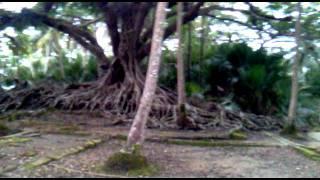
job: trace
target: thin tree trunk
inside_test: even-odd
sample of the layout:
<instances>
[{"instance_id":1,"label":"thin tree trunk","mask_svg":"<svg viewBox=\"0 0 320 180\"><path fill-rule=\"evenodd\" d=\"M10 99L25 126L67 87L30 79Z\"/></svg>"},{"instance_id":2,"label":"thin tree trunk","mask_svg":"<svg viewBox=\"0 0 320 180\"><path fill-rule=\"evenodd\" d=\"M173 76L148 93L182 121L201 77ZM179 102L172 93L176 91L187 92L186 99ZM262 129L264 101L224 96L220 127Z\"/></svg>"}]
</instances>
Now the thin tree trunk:
<instances>
[{"instance_id":1,"label":"thin tree trunk","mask_svg":"<svg viewBox=\"0 0 320 180\"><path fill-rule=\"evenodd\" d=\"M190 38L192 38L191 34L192 28L192 22L189 22L188 25L188 29L186 33L187 37L185 38L188 39L188 43L187 58L187 78L186 78L188 82L191 81L191 56L192 50L191 43L192 39ZM189 11L190 7L190 4L187 4L187 8Z\"/></svg>"},{"instance_id":2,"label":"thin tree trunk","mask_svg":"<svg viewBox=\"0 0 320 180\"><path fill-rule=\"evenodd\" d=\"M147 73L145 85L137 113L135 117L128 136L127 143L127 147L130 148L137 144L142 144L144 140L145 128L147 120L151 107L156 88L157 87L158 73L160 67L161 59L162 47L162 43L164 32L164 24L165 22L167 2L158 2L156 10L156 14L154 28L152 39L151 49L150 56Z\"/></svg>"},{"instance_id":3,"label":"thin tree trunk","mask_svg":"<svg viewBox=\"0 0 320 180\"><path fill-rule=\"evenodd\" d=\"M56 49L55 47L56 52L58 55L58 62L60 67L60 71L62 76L62 79L65 79L66 75L65 77L65 73L63 61L64 55L62 51L64 51L61 49L64 49L60 46L59 41L60 37L58 32L53 31L53 44L54 42Z\"/></svg>"},{"instance_id":4,"label":"thin tree trunk","mask_svg":"<svg viewBox=\"0 0 320 180\"><path fill-rule=\"evenodd\" d=\"M192 38L191 34L192 26L191 28L192 23L190 22L188 25L188 45L187 60L187 81L191 81L191 65L192 67L191 60L191 53L192 49L191 44L192 39L190 38Z\"/></svg>"},{"instance_id":5,"label":"thin tree trunk","mask_svg":"<svg viewBox=\"0 0 320 180\"><path fill-rule=\"evenodd\" d=\"M178 100L178 120L177 124L182 128L186 117L185 116L185 98L186 100L185 93L185 87L184 68L183 58L182 45L182 36L181 38L182 30L182 12L183 4L182 2L178 2L177 7L177 36L178 40L177 59L177 72Z\"/></svg>"},{"instance_id":6,"label":"thin tree trunk","mask_svg":"<svg viewBox=\"0 0 320 180\"><path fill-rule=\"evenodd\" d=\"M201 25L201 29L202 27L201 32L200 47L200 60L199 64L201 70L202 68L202 66L204 58L204 54L205 40L205 16L202 16ZM202 84L202 80L203 81L201 77L202 77L201 74L201 72L199 72L198 79L201 84Z\"/></svg>"},{"instance_id":7,"label":"thin tree trunk","mask_svg":"<svg viewBox=\"0 0 320 180\"><path fill-rule=\"evenodd\" d=\"M300 22L302 10L301 6L301 2L298 2L296 7L299 14L295 24L295 33L296 49L296 53L294 61L292 68L292 83L291 94L289 110L288 115L288 125L290 126L294 126L294 122L296 118L297 101L298 95L298 75L299 65L300 55L299 48L300 40L301 26Z\"/></svg>"}]
</instances>

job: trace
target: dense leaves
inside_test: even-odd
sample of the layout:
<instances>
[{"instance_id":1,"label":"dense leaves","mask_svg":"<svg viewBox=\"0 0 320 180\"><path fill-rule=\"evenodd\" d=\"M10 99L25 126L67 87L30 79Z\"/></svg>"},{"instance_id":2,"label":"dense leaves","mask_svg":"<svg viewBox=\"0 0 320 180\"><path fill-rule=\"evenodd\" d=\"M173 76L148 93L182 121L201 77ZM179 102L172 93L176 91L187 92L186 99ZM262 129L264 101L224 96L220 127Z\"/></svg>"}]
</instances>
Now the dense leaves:
<instances>
[{"instance_id":1,"label":"dense leaves","mask_svg":"<svg viewBox=\"0 0 320 180\"><path fill-rule=\"evenodd\" d=\"M70 58L64 57L61 59L51 59L47 65L47 68L43 62L39 60L32 63L31 67L22 64L11 67L7 67L6 71L3 74L0 78L2 82L6 82L3 85L7 86L14 85L14 79L18 79L20 80L27 81L31 84L36 84L41 82L45 82L46 80L50 80L50 82L61 83L76 83L90 81L95 80L97 77L96 59L91 56L87 59L79 55L75 58ZM63 67L60 66L62 62Z\"/></svg>"},{"instance_id":2,"label":"dense leaves","mask_svg":"<svg viewBox=\"0 0 320 180\"><path fill-rule=\"evenodd\" d=\"M205 95L222 101L232 97L231 100L238 104L243 110L259 114L274 114L281 111L283 107L287 104L288 85L290 85L290 80L288 74L288 63L284 60L280 54L275 54L269 55L262 49L254 51L245 44L224 44L212 47L211 54L215 54L210 57L206 56L206 59L200 64L203 64L201 69L198 64L191 65L192 74L198 74L205 82L197 81L197 77L190 82L187 90L189 95L195 92L201 92ZM161 80L168 86L175 87L175 83L174 72L170 72L165 71Z\"/></svg>"}]
</instances>

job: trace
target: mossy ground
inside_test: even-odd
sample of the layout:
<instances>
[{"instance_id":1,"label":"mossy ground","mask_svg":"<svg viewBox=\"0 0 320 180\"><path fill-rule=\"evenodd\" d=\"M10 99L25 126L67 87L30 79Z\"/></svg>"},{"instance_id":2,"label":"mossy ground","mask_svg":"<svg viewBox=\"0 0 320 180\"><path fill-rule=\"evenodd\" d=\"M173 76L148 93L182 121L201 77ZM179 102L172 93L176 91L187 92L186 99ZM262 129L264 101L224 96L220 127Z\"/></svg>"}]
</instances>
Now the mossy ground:
<instances>
[{"instance_id":1,"label":"mossy ground","mask_svg":"<svg viewBox=\"0 0 320 180\"><path fill-rule=\"evenodd\" d=\"M0 136L4 136L9 134L10 133L10 129L3 123L0 122Z\"/></svg>"},{"instance_id":2,"label":"mossy ground","mask_svg":"<svg viewBox=\"0 0 320 180\"><path fill-rule=\"evenodd\" d=\"M25 119L20 122L20 126L23 127L29 127L37 129L41 132L43 133L60 134L69 135L88 136L91 134L88 132L83 131L81 127L78 125L73 123L67 124L65 124L61 122L48 122L39 120L29 119Z\"/></svg>"},{"instance_id":3,"label":"mossy ground","mask_svg":"<svg viewBox=\"0 0 320 180\"><path fill-rule=\"evenodd\" d=\"M2 136L6 136L12 134L14 134L20 132L22 131L16 127L11 125L8 122L2 121L0 123L0 137Z\"/></svg>"},{"instance_id":4,"label":"mossy ground","mask_svg":"<svg viewBox=\"0 0 320 180\"><path fill-rule=\"evenodd\" d=\"M16 137L9 137L11 138L0 139L0 146L9 145L14 145L18 143L24 143L32 140L30 138Z\"/></svg>"},{"instance_id":5,"label":"mossy ground","mask_svg":"<svg viewBox=\"0 0 320 180\"><path fill-rule=\"evenodd\" d=\"M59 132L63 134L73 134L75 132L80 130L80 128L78 126L74 125L70 125L68 126L64 126L60 128L59 127Z\"/></svg>"},{"instance_id":6,"label":"mossy ground","mask_svg":"<svg viewBox=\"0 0 320 180\"><path fill-rule=\"evenodd\" d=\"M173 140L168 140L166 143L170 144L181 145L195 146L204 147L223 147L227 146L242 147L275 147L279 145L274 144L270 144L262 142L248 142L231 140L223 141L205 140L189 140L171 139Z\"/></svg>"},{"instance_id":7,"label":"mossy ground","mask_svg":"<svg viewBox=\"0 0 320 180\"><path fill-rule=\"evenodd\" d=\"M296 134L291 134L283 135L283 136L288 138L292 140L307 141L308 141L308 138L304 135L300 133L294 133Z\"/></svg>"},{"instance_id":8,"label":"mossy ground","mask_svg":"<svg viewBox=\"0 0 320 180\"><path fill-rule=\"evenodd\" d=\"M293 140L298 140L305 141L308 139L305 136L300 133L295 125L288 125L286 126L285 126L283 130L280 133L281 135L285 137Z\"/></svg>"},{"instance_id":9,"label":"mossy ground","mask_svg":"<svg viewBox=\"0 0 320 180\"><path fill-rule=\"evenodd\" d=\"M297 146L293 148L298 151L298 152L303 154L305 156L311 159L316 161L320 161L320 154L316 149L305 147L300 146Z\"/></svg>"},{"instance_id":10,"label":"mossy ground","mask_svg":"<svg viewBox=\"0 0 320 180\"><path fill-rule=\"evenodd\" d=\"M299 132L298 131L297 127L293 124L288 124L290 125L286 125L281 132L281 135L295 135Z\"/></svg>"},{"instance_id":11,"label":"mossy ground","mask_svg":"<svg viewBox=\"0 0 320 180\"><path fill-rule=\"evenodd\" d=\"M77 154L91 148L97 147L96 146L104 141L100 140L102 139L92 139L94 140L89 140L85 143L82 145L70 148L63 151L50 154L44 157L42 157L34 161L24 164L24 168L29 170L33 170L33 169L38 167L50 163L48 162L59 160L67 156Z\"/></svg>"},{"instance_id":12,"label":"mossy ground","mask_svg":"<svg viewBox=\"0 0 320 180\"><path fill-rule=\"evenodd\" d=\"M114 173L123 174L131 176L149 176L154 175L157 171L158 168L154 165L152 165L148 162L146 157L142 155L140 148L141 147L134 147L133 151L131 152L117 152L110 156L105 163L102 168L104 172L109 173Z\"/></svg>"},{"instance_id":13,"label":"mossy ground","mask_svg":"<svg viewBox=\"0 0 320 180\"><path fill-rule=\"evenodd\" d=\"M238 130L237 131L233 131L230 135L230 139L239 140L245 140L249 137L247 135L244 131Z\"/></svg>"},{"instance_id":14,"label":"mossy ground","mask_svg":"<svg viewBox=\"0 0 320 180\"><path fill-rule=\"evenodd\" d=\"M25 118L25 117L29 117L31 114L30 112L26 111L11 111L6 114L0 116L0 119L4 119L9 121L10 122ZM40 116L44 115L49 112L52 112L52 110L48 110L50 109L44 111L40 111L36 113L36 117L40 117Z\"/></svg>"},{"instance_id":15,"label":"mossy ground","mask_svg":"<svg viewBox=\"0 0 320 180\"><path fill-rule=\"evenodd\" d=\"M32 157L37 155L38 154L37 151L33 150L29 150L24 152L23 152L19 155L22 157Z\"/></svg>"},{"instance_id":16,"label":"mossy ground","mask_svg":"<svg viewBox=\"0 0 320 180\"><path fill-rule=\"evenodd\" d=\"M246 139L247 139L247 135L244 132L240 131L235 135L234 134L232 139L230 136L230 140L217 140L209 139L195 140L175 139L167 139L165 138L161 140L156 140L154 141L168 144L181 145L193 146L206 147L232 146L241 147L271 147L278 146L275 144L270 144L262 142L250 142L242 141ZM118 135L112 137L119 140L127 140L127 136L118 134ZM148 141L153 142L154 140L150 139L146 139L146 141Z\"/></svg>"}]
</instances>

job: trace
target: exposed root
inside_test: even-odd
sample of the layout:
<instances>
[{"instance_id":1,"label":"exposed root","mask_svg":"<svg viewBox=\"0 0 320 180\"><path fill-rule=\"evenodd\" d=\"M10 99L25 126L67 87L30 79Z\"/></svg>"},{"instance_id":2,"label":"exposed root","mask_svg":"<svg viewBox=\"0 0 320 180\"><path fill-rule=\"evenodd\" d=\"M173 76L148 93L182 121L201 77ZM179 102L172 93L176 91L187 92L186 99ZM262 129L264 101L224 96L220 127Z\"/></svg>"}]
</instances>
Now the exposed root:
<instances>
[{"instance_id":1,"label":"exposed root","mask_svg":"<svg viewBox=\"0 0 320 180\"><path fill-rule=\"evenodd\" d=\"M122 118L113 120L112 124L122 124L131 123L138 108L143 89L143 81L139 80L125 79L121 82L111 84L105 83L108 81L107 76L95 82L77 85L71 85L64 89L53 86L42 86L35 88L30 88L22 90L12 91L0 94L0 110L5 111L13 109L34 109L46 107L51 107L66 110L84 110L92 112L100 111L105 117L116 116ZM283 122L275 118L239 112L239 113L228 111L217 104L210 102L205 102L195 103L190 101L185 105L186 111L186 117L187 121L185 129L201 130L206 129L220 130L225 129L262 130L274 130L282 127ZM177 112L176 99L177 95L173 92L167 89L158 87L152 106L147 126L150 128L169 129L174 129L179 128L177 125Z\"/></svg>"},{"instance_id":2,"label":"exposed root","mask_svg":"<svg viewBox=\"0 0 320 180\"><path fill-rule=\"evenodd\" d=\"M0 108L1 112L5 112L10 110L23 109L37 109L42 107L46 107L52 102L55 97L55 95L61 93L61 88L60 88L53 86L39 86L41 87L31 88L21 89L17 90L13 90L9 92L3 92L0 96Z\"/></svg>"}]
</instances>

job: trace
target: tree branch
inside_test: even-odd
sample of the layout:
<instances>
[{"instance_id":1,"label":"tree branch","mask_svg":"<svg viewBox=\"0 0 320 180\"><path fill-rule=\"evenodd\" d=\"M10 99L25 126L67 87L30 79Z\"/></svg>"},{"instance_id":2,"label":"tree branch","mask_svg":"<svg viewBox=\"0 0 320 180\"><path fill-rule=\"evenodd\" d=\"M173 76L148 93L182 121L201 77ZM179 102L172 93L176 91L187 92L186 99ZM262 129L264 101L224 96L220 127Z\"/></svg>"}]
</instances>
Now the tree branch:
<instances>
[{"instance_id":1,"label":"tree branch","mask_svg":"<svg viewBox=\"0 0 320 180\"><path fill-rule=\"evenodd\" d=\"M100 64L108 65L110 60L105 56L104 51L99 45L94 37L87 31L74 25L71 23L61 19L52 18L42 13L38 13L27 9L23 9L20 13L13 13L8 11L4 14L2 13L0 14L5 15L0 17L0 27L5 27L9 25L18 26L23 19L24 18L29 17L33 20L26 25L38 25L34 23L41 23L67 34L80 44L86 49L90 51L94 55L96 56ZM1 18L6 17L3 19Z\"/></svg>"},{"instance_id":2,"label":"tree branch","mask_svg":"<svg viewBox=\"0 0 320 180\"><path fill-rule=\"evenodd\" d=\"M102 16L100 17L99 17L95 19L89 20L86 22L80 25L80 27L85 27L91 24L93 24L103 19L105 17Z\"/></svg>"},{"instance_id":3,"label":"tree branch","mask_svg":"<svg viewBox=\"0 0 320 180\"><path fill-rule=\"evenodd\" d=\"M44 12L48 13L53 7L53 5L57 2L43 2L43 12Z\"/></svg>"},{"instance_id":4,"label":"tree branch","mask_svg":"<svg viewBox=\"0 0 320 180\"><path fill-rule=\"evenodd\" d=\"M268 34L271 36L275 36L275 35L267 31L262 28L255 26L253 26L247 23L243 22L233 19L221 17L217 17L217 16L210 14L206 14L202 13L199 15L201 15L213 18L219 20L223 21L227 21L239 24L240 25L245 26L251 29L256 30L267 33Z\"/></svg>"},{"instance_id":5,"label":"tree branch","mask_svg":"<svg viewBox=\"0 0 320 180\"><path fill-rule=\"evenodd\" d=\"M251 13L251 15L253 15L257 18L261 18L263 20L269 20L286 21L290 21L292 20L292 16L288 16L283 18L277 18L271 15L269 15L262 13L260 9L254 6L249 2L243 2L246 3L248 5Z\"/></svg>"},{"instance_id":6,"label":"tree branch","mask_svg":"<svg viewBox=\"0 0 320 180\"><path fill-rule=\"evenodd\" d=\"M140 39L141 39L141 42L147 42L147 41L150 37L153 31L153 22L147 29L143 35L142 35ZM167 14L167 19L169 19L177 14L177 12L173 10ZM187 3L184 3L185 7L184 5L183 11L186 12L189 10L189 6L188 8ZM174 7L172 6L176 5L176 3L172 3L170 4L169 2L169 7Z\"/></svg>"},{"instance_id":7,"label":"tree branch","mask_svg":"<svg viewBox=\"0 0 320 180\"><path fill-rule=\"evenodd\" d=\"M266 33L266 34L270 35L271 38L274 38L280 36L293 36L293 34L291 33L283 33L277 32L279 33L273 33L269 32L261 27L255 26L248 23L242 22L234 19L222 17L218 17L214 15L206 13L208 12L206 11L204 11L199 13L201 15L206 16L219 20L223 21L227 21L239 24L240 25L245 26L251 29Z\"/></svg>"},{"instance_id":8,"label":"tree branch","mask_svg":"<svg viewBox=\"0 0 320 180\"><path fill-rule=\"evenodd\" d=\"M277 18L271 15L264 14L259 10L255 7L253 6L249 3L250 4L249 6L250 10L244 10L231 8L218 6L219 5L215 5L201 9L200 12L206 14L207 14L214 10L227 11L231 11L240 12L247 15L253 16L257 19L269 21L269 20L284 21L290 21L292 20L292 16L288 16L283 18Z\"/></svg>"},{"instance_id":9,"label":"tree branch","mask_svg":"<svg viewBox=\"0 0 320 180\"><path fill-rule=\"evenodd\" d=\"M195 19L199 15L199 11L200 7L205 3L202 2L200 2L198 3L192 7L190 9L183 17L182 25L183 24L185 24ZM151 42L148 42L148 43L141 47L138 52L138 59L142 60L144 57L148 55L151 47ZM176 31L176 21L173 21L173 23L169 24L165 31L163 40L167 38Z\"/></svg>"}]
</instances>

